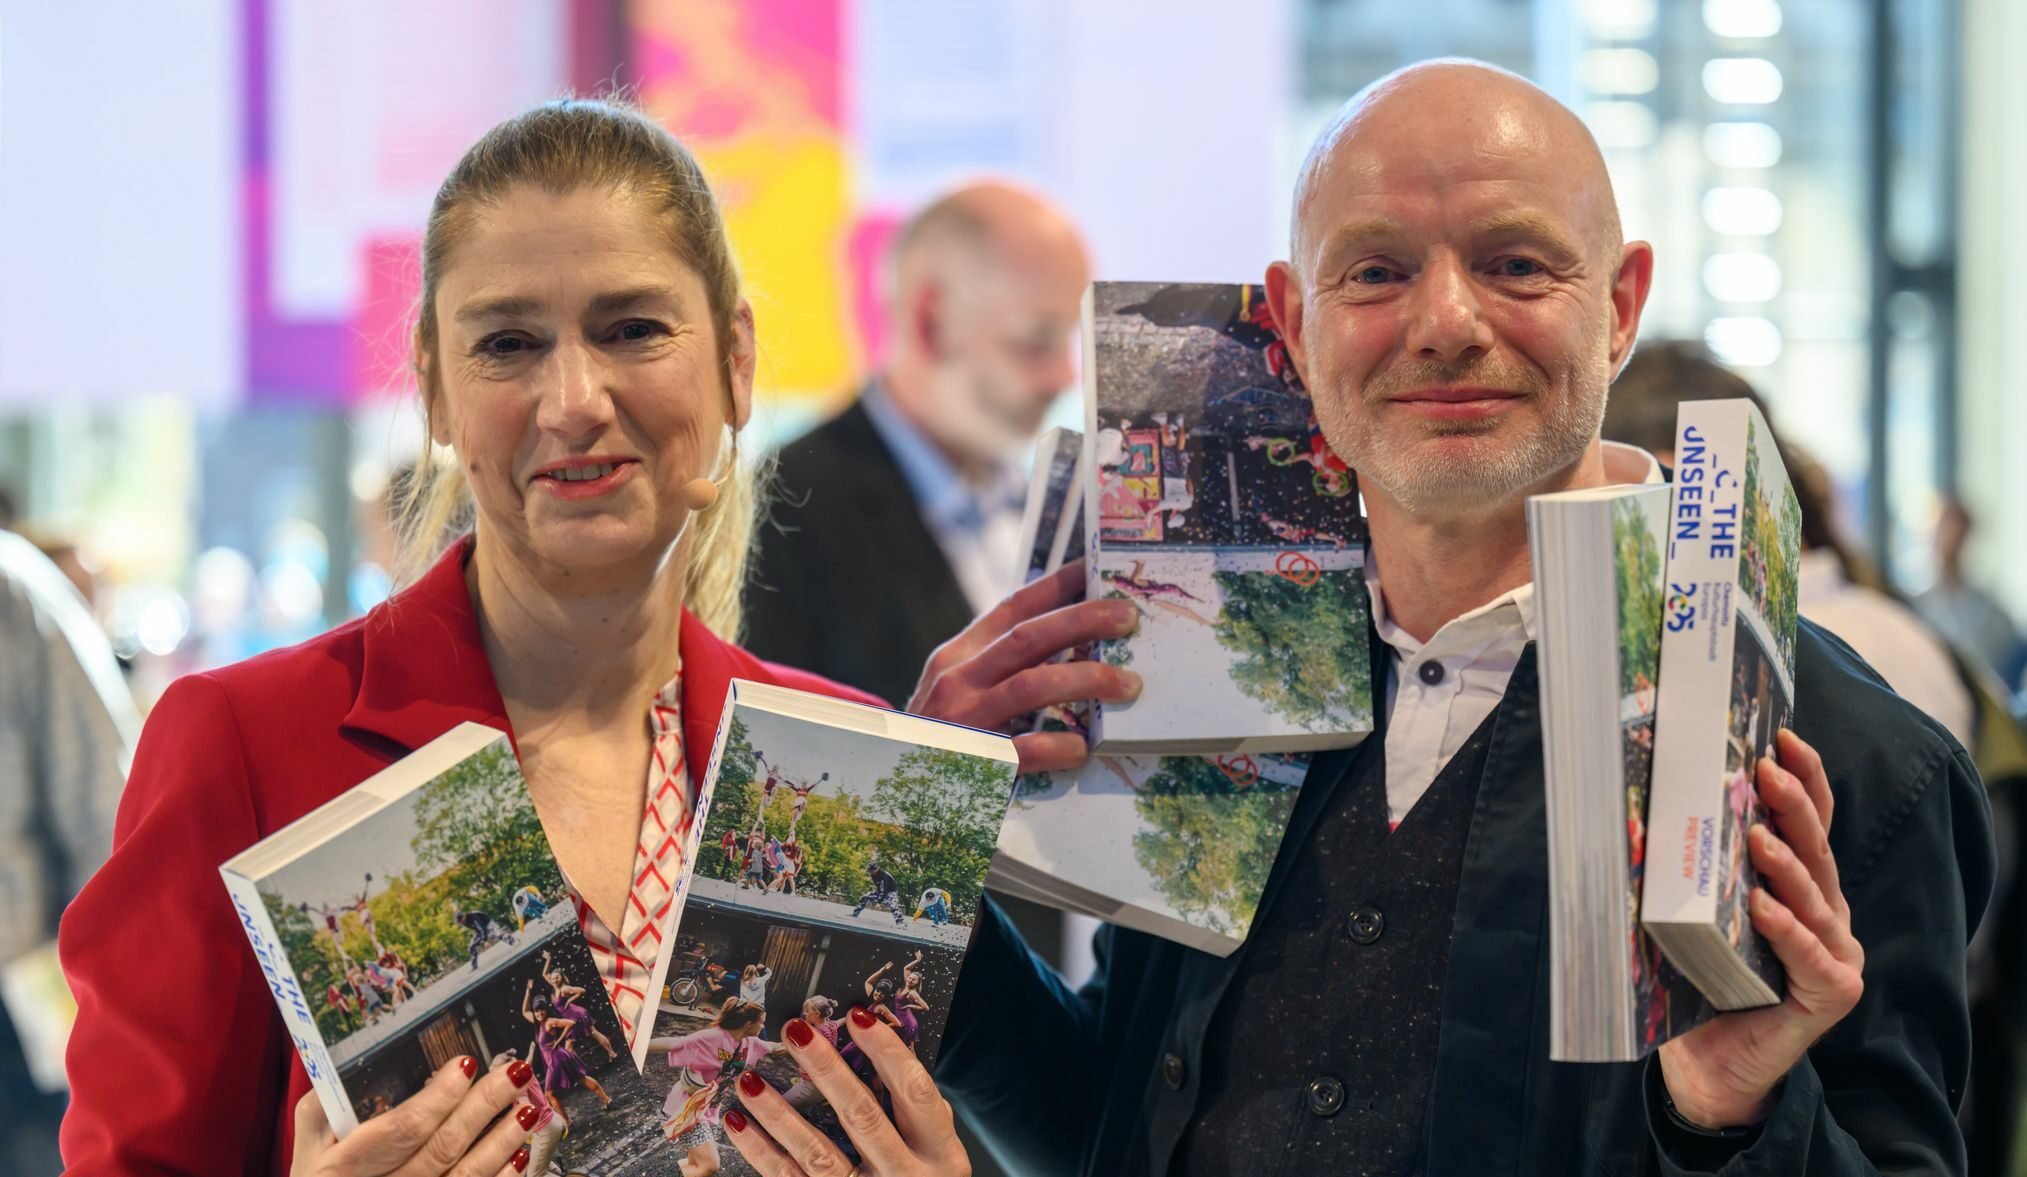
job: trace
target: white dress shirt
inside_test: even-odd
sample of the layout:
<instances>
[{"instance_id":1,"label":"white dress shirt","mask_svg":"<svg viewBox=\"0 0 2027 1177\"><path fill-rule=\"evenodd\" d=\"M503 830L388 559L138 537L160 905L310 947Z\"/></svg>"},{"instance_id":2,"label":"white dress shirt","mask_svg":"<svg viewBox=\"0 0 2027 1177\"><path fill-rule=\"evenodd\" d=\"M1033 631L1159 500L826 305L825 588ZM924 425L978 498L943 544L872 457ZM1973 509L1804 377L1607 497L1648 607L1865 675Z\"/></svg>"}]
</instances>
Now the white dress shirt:
<instances>
[{"instance_id":1,"label":"white dress shirt","mask_svg":"<svg viewBox=\"0 0 2027 1177\"><path fill-rule=\"evenodd\" d=\"M982 483L967 480L924 433L908 420L877 383L868 386L862 397L868 417L894 457L915 498L923 520L944 555L974 614L983 613L1018 586L1021 557L1019 546L1023 508L1028 479L1021 467L1010 461L998 464Z\"/></svg>"},{"instance_id":2,"label":"white dress shirt","mask_svg":"<svg viewBox=\"0 0 2027 1177\"><path fill-rule=\"evenodd\" d=\"M1369 554L1365 571L1377 633L1390 651L1385 702L1388 718L1385 737L1386 775L1390 826L1397 826L1475 730L1497 708L1526 643L1536 638L1535 590L1531 581L1445 623L1424 644L1397 626L1386 612L1381 570ZM1608 442L1602 444L1606 477L1611 484L1663 482L1660 466L1650 454L1634 447Z\"/></svg>"}]
</instances>

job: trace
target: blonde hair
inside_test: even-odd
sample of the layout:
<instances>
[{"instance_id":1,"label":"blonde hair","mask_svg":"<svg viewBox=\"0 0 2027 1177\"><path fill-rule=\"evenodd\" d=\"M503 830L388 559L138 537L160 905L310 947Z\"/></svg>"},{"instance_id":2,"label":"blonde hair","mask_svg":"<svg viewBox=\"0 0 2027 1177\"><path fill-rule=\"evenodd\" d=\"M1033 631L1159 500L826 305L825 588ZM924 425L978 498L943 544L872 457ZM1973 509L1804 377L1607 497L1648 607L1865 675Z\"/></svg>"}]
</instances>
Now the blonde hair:
<instances>
[{"instance_id":1,"label":"blonde hair","mask_svg":"<svg viewBox=\"0 0 2027 1177\"><path fill-rule=\"evenodd\" d=\"M416 580L455 537L476 524L471 497L457 464L435 460L428 449L442 392L437 360L440 335L434 296L454 250L476 213L523 184L560 194L594 186L643 200L664 219L674 253L702 280L721 359L728 423L731 417L739 278L718 204L696 160L684 146L643 112L621 101L572 99L547 103L496 125L468 150L438 190L428 218L422 249L422 289L415 330L418 391L428 428L423 459L394 505L400 539L397 579L403 585ZM696 515L689 529L689 553L683 581L685 606L706 626L726 640L736 640L759 493L756 474L737 461L735 432L731 465L715 503Z\"/></svg>"}]
</instances>

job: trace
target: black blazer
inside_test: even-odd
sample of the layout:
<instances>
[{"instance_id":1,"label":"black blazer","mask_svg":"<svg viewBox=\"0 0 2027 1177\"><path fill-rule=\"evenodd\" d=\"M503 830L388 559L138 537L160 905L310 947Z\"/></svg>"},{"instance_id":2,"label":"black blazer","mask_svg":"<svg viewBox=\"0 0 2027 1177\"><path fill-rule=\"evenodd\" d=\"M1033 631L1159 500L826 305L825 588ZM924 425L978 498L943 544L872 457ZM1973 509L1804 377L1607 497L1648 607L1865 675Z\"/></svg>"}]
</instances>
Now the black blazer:
<instances>
[{"instance_id":1,"label":"black blazer","mask_svg":"<svg viewBox=\"0 0 2027 1177\"><path fill-rule=\"evenodd\" d=\"M972 609L923 517L904 475L861 403L855 404L782 450L768 518L758 530L755 569L745 594L745 647L759 657L816 673L904 706L930 653L972 620Z\"/></svg>"}]
</instances>

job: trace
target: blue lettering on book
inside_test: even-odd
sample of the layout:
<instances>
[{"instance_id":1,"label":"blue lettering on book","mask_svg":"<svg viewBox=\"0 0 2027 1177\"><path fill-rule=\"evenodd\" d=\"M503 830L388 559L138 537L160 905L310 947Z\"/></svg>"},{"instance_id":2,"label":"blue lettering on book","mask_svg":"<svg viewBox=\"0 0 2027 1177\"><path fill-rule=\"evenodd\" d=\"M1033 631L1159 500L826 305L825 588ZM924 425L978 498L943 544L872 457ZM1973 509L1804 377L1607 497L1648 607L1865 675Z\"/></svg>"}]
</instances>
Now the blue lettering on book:
<instances>
[{"instance_id":1,"label":"blue lettering on book","mask_svg":"<svg viewBox=\"0 0 2027 1177\"><path fill-rule=\"evenodd\" d=\"M1729 559L1737 557L1739 504L1712 508L1712 530L1710 540L1709 554L1711 558Z\"/></svg>"},{"instance_id":2,"label":"blue lettering on book","mask_svg":"<svg viewBox=\"0 0 2027 1177\"><path fill-rule=\"evenodd\" d=\"M278 965L274 948L263 934L253 914L238 894L234 892L233 900L264 976L275 999L305 1020L314 1020L292 973Z\"/></svg>"},{"instance_id":3,"label":"blue lettering on book","mask_svg":"<svg viewBox=\"0 0 2027 1177\"><path fill-rule=\"evenodd\" d=\"M1696 892L1699 897L1709 895L1713 875L1715 851L1715 818L1701 819L1698 834L1696 869Z\"/></svg>"},{"instance_id":4,"label":"blue lettering on book","mask_svg":"<svg viewBox=\"0 0 2027 1177\"><path fill-rule=\"evenodd\" d=\"M1708 474L1706 453L1707 447L1699 430L1692 426L1684 429L1681 444L1676 455L1676 488L1674 494L1675 525L1670 542L1670 557L1674 555L1675 543L1700 539L1704 488L1700 485Z\"/></svg>"}]
</instances>

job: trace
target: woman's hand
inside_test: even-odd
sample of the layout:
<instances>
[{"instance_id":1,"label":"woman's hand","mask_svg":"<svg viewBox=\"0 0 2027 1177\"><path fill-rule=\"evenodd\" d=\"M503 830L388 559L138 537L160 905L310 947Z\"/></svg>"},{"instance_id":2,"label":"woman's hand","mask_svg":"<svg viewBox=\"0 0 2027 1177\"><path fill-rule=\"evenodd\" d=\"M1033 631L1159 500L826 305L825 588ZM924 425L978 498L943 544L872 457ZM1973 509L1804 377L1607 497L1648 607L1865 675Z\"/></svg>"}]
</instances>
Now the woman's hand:
<instances>
[{"instance_id":1,"label":"woman's hand","mask_svg":"<svg viewBox=\"0 0 2027 1177\"><path fill-rule=\"evenodd\" d=\"M480 1078L477 1060L466 1055L443 1067L423 1089L385 1113L359 1125L342 1143L336 1139L314 1090L296 1104L291 1177L512 1177L523 1172L531 1155L524 1142L538 1114L525 1103L515 1114L501 1116L534 1075L528 1063L517 1060Z\"/></svg>"},{"instance_id":2,"label":"woman's hand","mask_svg":"<svg viewBox=\"0 0 2027 1177\"><path fill-rule=\"evenodd\" d=\"M1089 659L1053 663L1052 658L1087 642L1124 637L1136 628L1139 612L1126 600L1084 601L1084 563L1079 559L1015 592L937 649L928 660L907 711L988 730L1006 730L1009 724L1046 706L1094 699L1128 703L1140 693L1138 674ZM1022 732L1014 737L1023 773L1077 768L1089 755L1084 737L1074 732Z\"/></svg>"},{"instance_id":3,"label":"woman's hand","mask_svg":"<svg viewBox=\"0 0 2027 1177\"><path fill-rule=\"evenodd\" d=\"M742 1156L764 1177L969 1177L971 1166L955 1131L952 1109L910 1047L862 1006L849 1011L852 1040L871 1062L892 1099L893 1115L891 1122L874 1093L851 1071L836 1049L799 1019L789 1024L784 1034L793 1056L827 1100L862 1159L856 1170L842 1151L755 1072L741 1074L737 1090L746 1112L731 1108L723 1115L727 1134Z\"/></svg>"}]
</instances>

